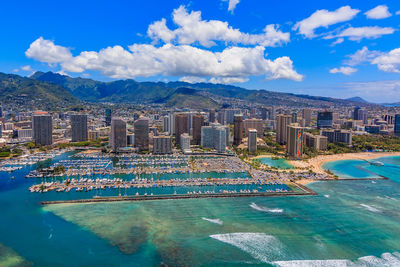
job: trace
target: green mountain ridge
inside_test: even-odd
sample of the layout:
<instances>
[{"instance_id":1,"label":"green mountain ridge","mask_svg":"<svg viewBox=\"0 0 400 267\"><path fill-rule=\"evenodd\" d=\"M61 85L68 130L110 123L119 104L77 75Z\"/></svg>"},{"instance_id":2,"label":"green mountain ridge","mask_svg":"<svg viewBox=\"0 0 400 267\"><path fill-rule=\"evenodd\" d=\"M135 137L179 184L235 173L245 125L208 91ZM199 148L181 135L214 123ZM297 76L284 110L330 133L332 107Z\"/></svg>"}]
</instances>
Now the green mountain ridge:
<instances>
[{"instance_id":1,"label":"green mountain ridge","mask_svg":"<svg viewBox=\"0 0 400 267\"><path fill-rule=\"evenodd\" d=\"M79 100L72 95L69 90L63 87L62 86L17 75L0 73L0 101L5 102L13 102L25 105L31 106L34 108L43 108L50 109L57 106L66 106L78 104Z\"/></svg>"}]
</instances>

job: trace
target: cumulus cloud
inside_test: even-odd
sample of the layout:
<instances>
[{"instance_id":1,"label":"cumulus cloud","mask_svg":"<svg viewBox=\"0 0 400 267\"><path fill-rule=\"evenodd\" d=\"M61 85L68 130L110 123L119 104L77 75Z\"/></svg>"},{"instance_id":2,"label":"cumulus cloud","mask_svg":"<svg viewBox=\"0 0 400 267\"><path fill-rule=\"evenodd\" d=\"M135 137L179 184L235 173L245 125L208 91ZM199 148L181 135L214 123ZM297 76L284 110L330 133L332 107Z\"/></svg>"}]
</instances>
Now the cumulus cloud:
<instances>
[{"instance_id":1,"label":"cumulus cloud","mask_svg":"<svg viewBox=\"0 0 400 267\"><path fill-rule=\"evenodd\" d=\"M33 58L41 62L45 62L50 64L63 62L72 58L72 54L68 48L57 45L55 45L53 41L44 39L40 37L32 43L29 48L24 54L29 58Z\"/></svg>"},{"instance_id":2,"label":"cumulus cloud","mask_svg":"<svg viewBox=\"0 0 400 267\"><path fill-rule=\"evenodd\" d=\"M210 83L219 84L226 84L241 83L246 82L250 79L247 78L233 77L218 77L216 78L214 77L209 80Z\"/></svg>"},{"instance_id":3,"label":"cumulus cloud","mask_svg":"<svg viewBox=\"0 0 400 267\"><path fill-rule=\"evenodd\" d=\"M27 65L22 67L21 66L21 70L25 71L29 71L29 72L33 71L32 67L29 65Z\"/></svg>"},{"instance_id":4,"label":"cumulus cloud","mask_svg":"<svg viewBox=\"0 0 400 267\"><path fill-rule=\"evenodd\" d=\"M197 43L205 47L210 47L216 45L216 41L220 41L234 44L253 45L260 45L266 47L273 47L281 45L290 41L290 33L285 33L279 30L278 26L273 24L267 25L264 29L263 33L257 34L252 34L244 33L237 29L232 28L227 22L216 20L203 20L200 11L193 11L189 13L184 5L174 10L172 15L173 21L177 28L173 30L169 29L164 18L149 25L147 32L148 36L155 42L162 41L166 43L183 44L187 45Z\"/></svg>"},{"instance_id":5,"label":"cumulus cloud","mask_svg":"<svg viewBox=\"0 0 400 267\"><path fill-rule=\"evenodd\" d=\"M330 73L335 74L340 73L348 76L358 71L357 70L357 69L350 67L345 67L343 66L339 68L334 68L329 71Z\"/></svg>"},{"instance_id":6,"label":"cumulus cloud","mask_svg":"<svg viewBox=\"0 0 400 267\"><path fill-rule=\"evenodd\" d=\"M389 72L400 73L400 48L396 48L386 53L383 53L372 60L371 63L377 65L378 69L379 69L385 72Z\"/></svg>"},{"instance_id":7,"label":"cumulus cloud","mask_svg":"<svg viewBox=\"0 0 400 267\"><path fill-rule=\"evenodd\" d=\"M383 53L379 52L380 51L372 51L368 49L369 48L365 46L361 49L356 51L354 54L346 56L350 59L344 61L344 64L351 66L355 66L363 63L370 62L375 58Z\"/></svg>"},{"instance_id":8,"label":"cumulus cloud","mask_svg":"<svg viewBox=\"0 0 400 267\"><path fill-rule=\"evenodd\" d=\"M374 8L364 13L368 19L382 19L390 17L392 15L389 11L387 6L385 5L379 5Z\"/></svg>"},{"instance_id":9,"label":"cumulus cloud","mask_svg":"<svg viewBox=\"0 0 400 267\"><path fill-rule=\"evenodd\" d=\"M349 27L345 29L337 34L325 36L324 39L342 38L345 37L353 41L359 41L365 38L366 39L376 39L381 37L384 35L393 34L395 31L395 29L388 27L371 26L368 26L364 27Z\"/></svg>"},{"instance_id":10,"label":"cumulus cloud","mask_svg":"<svg viewBox=\"0 0 400 267\"><path fill-rule=\"evenodd\" d=\"M265 48L261 46L251 47L229 47L219 52L215 52L187 45L181 45L165 44L159 47L149 44L132 44L127 50L120 46L107 47L98 51L83 51L78 55L65 57L57 61L61 66L63 71L79 73L89 70L99 71L104 75L113 78L125 78L146 77L158 75L170 76L227 78L231 79L235 78L246 79L251 76L265 76L267 80L282 79L301 81L303 77L295 71L291 59L287 57L280 57L273 60L265 58ZM60 51L69 50L63 47L56 45L51 41L39 38L45 47L36 46L36 50L41 52L32 54L31 58L44 62L49 58L50 63L54 63L54 56L46 56L46 48L58 47Z\"/></svg>"},{"instance_id":11,"label":"cumulus cloud","mask_svg":"<svg viewBox=\"0 0 400 267\"><path fill-rule=\"evenodd\" d=\"M236 8L237 4L239 4L240 0L223 0L224 2L228 2L228 12L229 10L232 14L233 13L235 8Z\"/></svg>"},{"instance_id":12,"label":"cumulus cloud","mask_svg":"<svg viewBox=\"0 0 400 267\"><path fill-rule=\"evenodd\" d=\"M316 29L322 27L327 28L332 25L342 22L348 21L354 18L354 17L361 11L357 9L353 9L349 6L343 6L334 11L329 11L324 9L322 10L318 10L309 17L301 21L297 22L293 28L293 30L298 30L298 33L308 38L312 38L316 37L315 32Z\"/></svg>"},{"instance_id":13,"label":"cumulus cloud","mask_svg":"<svg viewBox=\"0 0 400 267\"><path fill-rule=\"evenodd\" d=\"M189 76L184 76L179 79L179 81L190 83L197 83L206 82L207 80L205 78Z\"/></svg>"}]
</instances>

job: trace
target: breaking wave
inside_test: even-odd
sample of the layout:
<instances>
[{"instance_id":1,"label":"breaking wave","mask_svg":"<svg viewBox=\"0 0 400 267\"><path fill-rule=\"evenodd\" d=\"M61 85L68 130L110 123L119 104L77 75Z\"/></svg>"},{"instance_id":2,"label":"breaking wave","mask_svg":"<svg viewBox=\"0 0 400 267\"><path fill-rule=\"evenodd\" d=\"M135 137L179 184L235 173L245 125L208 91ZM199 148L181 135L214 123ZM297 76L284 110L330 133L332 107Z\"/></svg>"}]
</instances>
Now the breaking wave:
<instances>
[{"instance_id":1,"label":"breaking wave","mask_svg":"<svg viewBox=\"0 0 400 267\"><path fill-rule=\"evenodd\" d=\"M265 212L276 213L282 213L283 211L283 209L277 209L279 208L273 209L269 209L265 207L261 206L258 205L253 202L250 205L250 207L256 210Z\"/></svg>"},{"instance_id":2,"label":"breaking wave","mask_svg":"<svg viewBox=\"0 0 400 267\"><path fill-rule=\"evenodd\" d=\"M202 217L203 220L216 224L223 225L223 221L219 219L213 219Z\"/></svg>"},{"instance_id":3,"label":"breaking wave","mask_svg":"<svg viewBox=\"0 0 400 267\"><path fill-rule=\"evenodd\" d=\"M254 258L263 262L268 263L283 257L283 247L281 243L278 239L273 236L262 233L229 233L227 234L220 234L210 235L210 237L220 241L231 245L236 247L249 254Z\"/></svg>"},{"instance_id":4,"label":"breaking wave","mask_svg":"<svg viewBox=\"0 0 400 267\"><path fill-rule=\"evenodd\" d=\"M336 267L344 266L347 267L354 267L385 266L389 267L390 266L400 266L400 253L395 252L393 253L382 253L381 257L369 256L361 257L354 261L346 260L304 260L282 261L277 261L273 262L274 266L289 267L307 267L311 266Z\"/></svg>"},{"instance_id":5,"label":"breaking wave","mask_svg":"<svg viewBox=\"0 0 400 267\"><path fill-rule=\"evenodd\" d=\"M379 213L382 211L374 207L370 206L366 204L362 204L364 203L361 204L359 205L363 207L369 211L377 213Z\"/></svg>"}]
</instances>

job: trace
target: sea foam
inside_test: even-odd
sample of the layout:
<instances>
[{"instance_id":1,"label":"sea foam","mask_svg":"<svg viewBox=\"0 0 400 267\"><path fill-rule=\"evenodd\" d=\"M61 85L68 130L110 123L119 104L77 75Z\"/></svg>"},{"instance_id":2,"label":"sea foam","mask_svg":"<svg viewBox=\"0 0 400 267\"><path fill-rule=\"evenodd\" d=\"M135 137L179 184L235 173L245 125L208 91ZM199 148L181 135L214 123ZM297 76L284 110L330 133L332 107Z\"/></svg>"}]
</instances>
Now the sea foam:
<instances>
[{"instance_id":1,"label":"sea foam","mask_svg":"<svg viewBox=\"0 0 400 267\"><path fill-rule=\"evenodd\" d=\"M203 220L216 224L223 225L223 221L219 219L213 219L202 217Z\"/></svg>"},{"instance_id":2,"label":"sea foam","mask_svg":"<svg viewBox=\"0 0 400 267\"><path fill-rule=\"evenodd\" d=\"M265 207L261 206L258 205L253 202L249 205L249 206L254 209L260 211L274 213L282 213L283 211L283 209L277 209L279 208L273 209L269 209Z\"/></svg>"},{"instance_id":3,"label":"sea foam","mask_svg":"<svg viewBox=\"0 0 400 267\"><path fill-rule=\"evenodd\" d=\"M369 205L365 204L362 203L362 204L359 205L361 206L368 210L369 211L377 213L379 213L382 211L378 209Z\"/></svg>"},{"instance_id":4,"label":"sea foam","mask_svg":"<svg viewBox=\"0 0 400 267\"><path fill-rule=\"evenodd\" d=\"M384 266L400 266L400 254L396 252L392 253L382 253L381 257L369 256L361 257L354 261L337 259L339 260L304 260L282 261L276 261L271 264L276 266L287 267L307 267L311 266L311 267L315 266L322 267L320 266L327 267L339 267L343 266L348 267L361 267Z\"/></svg>"},{"instance_id":5,"label":"sea foam","mask_svg":"<svg viewBox=\"0 0 400 267\"><path fill-rule=\"evenodd\" d=\"M268 263L283 257L283 247L281 243L278 239L273 236L262 233L229 233L227 234L219 234L211 235L210 237L220 241L231 245L236 247L249 254L254 258L263 262Z\"/></svg>"}]
</instances>

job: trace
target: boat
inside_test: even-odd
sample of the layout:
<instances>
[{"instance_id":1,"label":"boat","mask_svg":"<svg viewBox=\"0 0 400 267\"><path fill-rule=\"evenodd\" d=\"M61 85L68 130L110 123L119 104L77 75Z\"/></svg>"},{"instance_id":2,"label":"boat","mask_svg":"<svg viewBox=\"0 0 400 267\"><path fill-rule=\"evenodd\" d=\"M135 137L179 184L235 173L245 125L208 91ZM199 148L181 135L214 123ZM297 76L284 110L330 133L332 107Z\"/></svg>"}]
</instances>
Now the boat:
<instances>
[{"instance_id":1,"label":"boat","mask_svg":"<svg viewBox=\"0 0 400 267\"><path fill-rule=\"evenodd\" d=\"M384 166L384 163L379 161L375 161L377 162L369 162L371 165L376 166Z\"/></svg>"}]
</instances>

